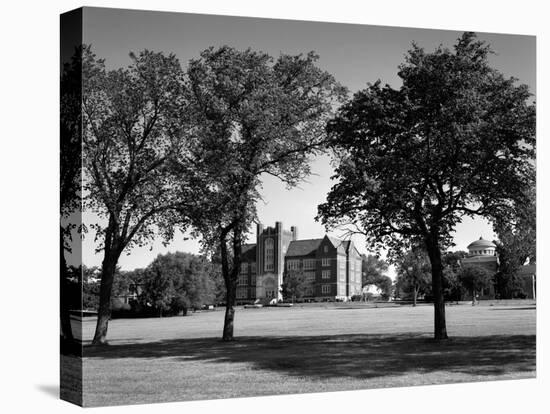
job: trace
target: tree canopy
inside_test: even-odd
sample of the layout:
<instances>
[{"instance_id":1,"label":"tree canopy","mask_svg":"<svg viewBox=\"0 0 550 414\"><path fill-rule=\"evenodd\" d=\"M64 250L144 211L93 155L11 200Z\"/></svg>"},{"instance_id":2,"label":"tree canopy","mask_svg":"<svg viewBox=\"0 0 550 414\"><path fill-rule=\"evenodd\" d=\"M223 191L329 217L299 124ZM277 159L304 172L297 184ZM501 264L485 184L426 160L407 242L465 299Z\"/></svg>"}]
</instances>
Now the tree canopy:
<instances>
[{"instance_id":1,"label":"tree canopy","mask_svg":"<svg viewBox=\"0 0 550 414\"><path fill-rule=\"evenodd\" d=\"M368 244L375 249L386 248L395 251L423 242L431 261L435 313L434 334L437 340L447 338L442 289L441 251L451 245L451 232L464 216L503 217L524 201L526 191L534 186L535 126L535 109L527 85L517 85L516 79L506 77L489 64L490 47L477 39L474 33L467 32L460 37L452 50L440 46L430 54L415 43L397 72L403 84L396 88L376 82L357 92L327 125L334 156L336 183L319 209L319 216L327 227L344 226L366 236Z\"/></svg>"},{"instance_id":2,"label":"tree canopy","mask_svg":"<svg viewBox=\"0 0 550 414\"><path fill-rule=\"evenodd\" d=\"M481 290L489 288L493 281L492 275L489 271L482 267L474 265L469 265L462 268L458 275L460 281L465 288L471 293L472 297L472 304L475 304L477 295Z\"/></svg>"}]
</instances>

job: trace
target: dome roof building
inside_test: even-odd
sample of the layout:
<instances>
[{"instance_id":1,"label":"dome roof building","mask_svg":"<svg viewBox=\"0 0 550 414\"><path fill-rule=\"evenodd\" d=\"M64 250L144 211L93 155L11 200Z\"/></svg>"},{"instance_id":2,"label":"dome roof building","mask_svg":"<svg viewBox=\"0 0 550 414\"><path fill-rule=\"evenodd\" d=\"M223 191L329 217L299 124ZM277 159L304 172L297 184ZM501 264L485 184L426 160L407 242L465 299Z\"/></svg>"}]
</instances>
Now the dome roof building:
<instances>
[{"instance_id":1,"label":"dome roof building","mask_svg":"<svg viewBox=\"0 0 550 414\"><path fill-rule=\"evenodd\" d=\"M467 247L470 256L495 256L496 245L492 242L484 239L481 236L479 239L469 244Z\"/></svg>"}]
</instances>

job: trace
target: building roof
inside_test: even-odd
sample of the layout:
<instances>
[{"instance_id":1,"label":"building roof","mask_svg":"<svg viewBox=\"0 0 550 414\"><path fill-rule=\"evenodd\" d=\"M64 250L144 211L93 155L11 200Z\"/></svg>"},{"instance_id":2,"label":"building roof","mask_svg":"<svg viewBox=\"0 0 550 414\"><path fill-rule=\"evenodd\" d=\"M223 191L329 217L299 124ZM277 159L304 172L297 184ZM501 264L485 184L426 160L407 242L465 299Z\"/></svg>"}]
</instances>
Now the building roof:
<instances>
[{"instance_id":1,"label":"building roof","mask_svg":"<svg viewBox=\"0 0 550 414\"><path fill-rule=\"evenodd\" d=\"M326 235L325 237L330 241L337 250L338 253L342 253L345 254L349 245L349 241L343 241L334 237Z\"/></svg>"},{"instance_id":2,"label":"building roof","mask_svg":"<svg viewBox=\"0 0 550 414\"><path fill-rule=\"evenodd\" d=\"M493 242L486 240L481 237L479 239L469 244L467 247L470 250L474 249L487 248L496 248L496 246Z\"/></svg>"},{"instance_id":3,"label":"building roof","mask_svg":"<svg viewBox=\"0 0 550 414\"><path fill-rule=\"evenodd\" d=\"M314 252L318 248L321 243L323 239L308 239L304 240L297 240L291 241L288 247L286 254L288 256L302 256L310 254Z\"/></svg>"}]
</instances>

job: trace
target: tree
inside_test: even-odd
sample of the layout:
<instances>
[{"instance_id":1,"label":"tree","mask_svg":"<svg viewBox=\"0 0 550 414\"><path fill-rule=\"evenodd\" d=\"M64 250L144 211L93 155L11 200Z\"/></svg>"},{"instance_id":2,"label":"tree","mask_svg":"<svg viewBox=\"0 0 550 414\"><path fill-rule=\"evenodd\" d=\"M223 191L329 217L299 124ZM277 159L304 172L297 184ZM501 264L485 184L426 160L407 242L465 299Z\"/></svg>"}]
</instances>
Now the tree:
<instances>
[{"instance_id":1,"label":"tree","mask_svg":"<svg viewBox=\"0 0 550 414\"><path fill-rule=\"evenodd\" d=\"M98 318L93 344L106 343L112 289L115 271L121 253L135 245L144 245L155 235L159 222L163 224L161 236L168 240L173 234L173 229L160 219L162 214L185 201L183 193L177 191L174 178L167 168L168 162L184 153L187 123L182 122L185 112L185 103L183 97L183 73L179 63L174 55L144 51L137 55L131 54L132 65L127 68L107 71L103 61L96 58L89 48L85 48L82 65L83 86L82 97L83 132L83 189L85 196L85 208L103 218L105 225L100 221L92 226L101 244L99 250L103 252Z\"/></svg>"},{"instance_id":2,"label":"tree","mask_svg":"<svg viewBox=\"0 0 550 414\"><path fill-rule=\"evenodd\" d=\"M369 255L362 255L362 284L363 286L372 284L376 284L388 269L388 263L384 260L375 255Z\"/></svg>"},{"instance_id":3,"label":"tree","mask_svg":"<svg viewBox=\"0 0 550 414\"><path fill-rule=\"evenodd\" d=\"M97 266L92 267L88 267L83 264L82 269L79 270L82 276L82 281L81 285L82 293L82 310L97 310L99 306L99 290L101 274L101 270Z\"/></svg>"},{"instance_id":4,"label":"tree","mask_svg":"<svg viewBox=\"0 0 550 414\"><path fill-rule=\"evenodd\" d=\"M291 299L293 303L297 299L304 297L307 289L311 285L307 280L303 270L288 270L284 275L282 287L281 285L283 298L286 300Z\"/></svg>"},{"instance_id":5,"label":"tree","mask_svg":"<svg viewBox=\"0 0 550 414\"><path fill-rule=\"evenodd\" d=\"M388 300L392 297L393 289L393 282L391 278L389 276L385 275L381 275L377 280L375 284L381 291L381 295L382 299L387 300Z\"/></svg>"},{"instance_id":6,"label":"tree","mask_svg":"<svg viewBox=\"0 0 550 414\"><path fill-rule=\"evenodd\" d=\"M175 165L175 171L182 176L189 177L204 191L196 200L195 208L187 208L181 212L186 217L190 217L196 234L201 236L205 249L219 255L226 292L226 309L222 339L228 341L233 340L234 307L236 299L236 287L241 261L241 248L250 225L256 220L256 204L259 199L262 177L266 175L277 177L289 187L294 186L310 173L309 158L322 150L326 140L325 126L335 104L341 101L345 91L332 76L315 65L318 58L314 53L294 56L282 55L276 60L264 53L250 50L241 51L225 46L218 49L210 48L202 52L200 57L191 61L187 71L189 86L190 115L196 128L193 155L204 169Z\"/></svg>"},{"instance_id":7,"label":"tree","mask_svg":"<svg viewBox=\"0 0 550 414\"><path fill-rule=\"evenodd\" d=\"M521 266L525 264L528 259L530 263L535 263L536 259L536 197L535 188L526 190L524 202L518 205L511 216L499 219L494 222L494 229L498 236L499 240L495 242L497 246L496 250L499 257L499 270L496 276L496 288L498 293L501 298L511 298L522 293L521 283L518 279L517 273Z\"/></svg>"},{"instance_id":8,"label":"tree","mask_svg":"<svg viewBox=\"0 0 550 414\"><path fill-rule=\"evenodd\" d=\"M182 310L185 314L190 307L199 308L203 305L213 303L216 295L216 282L212 274L214 267L205 257L181 252L158 255L145 271L142 284L141 301L150 304L157 311L159 316L169 310L176 313Z\"/></svg>"},{"instance_id":9,"label":"tree","mask_svg":"<svg viewBox=\"0 0 550 414\"><path fill-rule=\"evenodd\" d=\"M413 297L413 307L415 307L417 303L417 298L420 293L425 293L428 288L429 290L431 269L429 257L423 249L416 248L407 252L398 259L397 264L397 285L399 289L407 292L411 292Z\"/></svg>"},{"instance_id":10,"label":"tree","mask_svg":"<svg viewBox=\"0 0 550 414\"><path fill-rule=\"evenodd\" d=\"M492 282L492 276L485 268L478 266L473 265L469 265L464 267L459 274L459 280L467 290L471 293L472 297L472 305L475 305L476 301L477 294L483 289L489 288Z\"/></svg>"},{"instance_id":11,"label":"tree","mask_svg":"<svg viewBox=\"0 0 550 414\"><path fill-rule=\"evenodd\" d=\"M531 95L526 85L517 86L514 78L506 78L489 64L488 57L492 50L472 33L463 33L452 51L440 46L431 54L414 44L397 72L403 83L397 90L388 85L382 87L379 81L356 93L351 101L344 105L328 126L336 167L335 178L337 182L332 188L325 203L319 206L319 217L327 227L346 226L350 232L364 234L371 248L398 251L419 243L425 247L431 262L434 305L434 337L438 340L447 338L443 289L443 268L441 254L450 244L452 231L464 216L481 216L490 219L502 217L524 198L525 189L534 186L535 122L535 105L529 102Z\"/></svg>"},{"instance_id":12,"label":"tree","mask_svg":"<svg viewBox=\"0 0 550 414\"><path fill-rule=\"evenodd\" d=\"M375 255L362 255L362 287L369 285L374 285L381 290L382 296L386 299L390 298L393 286L391 278L384 274L388 269L388 263L384 260Z\"/></svg>"},{"instance_id":13,"label":"tree","mask_svg":"<svg viewBox=\"0 0 550 414\"><path fill-rule=\"evenodd\" d=\"M81 76L82 48L76 48L70 60L63 65L60 83L60 219L60 301L61 331L65 340L72 341L73 337L70 319L70 305L77 290L71 288L71 284L68 280L73 269L69 269L64 253L71 253L72 240L73 232L81 230L78 221L80 217L82 202L80 188L81 166L82 159L81 146L81 92L82 80ZM81 308L81 304L77 304L76 308ZM77 294L76 298L82 296Z\"/></svg>"},{"instance_id":14,"label":"tree","mask_svg":"<svg viewBox=\"0 0 550 414\"><path fill-rule=\"evenodd\" d=\"M460 266L460 260L468 255L466 251L449 251L442 254L443 274L443 288L445 300L454 300L457 302L462 299L464 292L464 288L459 278Z\"/></svg>"}]
</instances>

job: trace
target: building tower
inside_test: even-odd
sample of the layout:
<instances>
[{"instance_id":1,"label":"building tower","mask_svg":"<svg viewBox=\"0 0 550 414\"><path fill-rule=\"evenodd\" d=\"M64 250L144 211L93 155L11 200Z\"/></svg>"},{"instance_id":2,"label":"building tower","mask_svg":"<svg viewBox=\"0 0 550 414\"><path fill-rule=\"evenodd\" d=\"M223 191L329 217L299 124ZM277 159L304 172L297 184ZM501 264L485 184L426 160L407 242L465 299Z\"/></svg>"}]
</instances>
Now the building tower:
<instances>
[{"instance_id":1,"label":"building tower","mask_svg":"<svg viewBox=\"0 0 550 414\"><path fill-rule=\"evenodd\" d=\"M284 230L282 222L277 221L274 227L265 227L261 224L257 224L256 245L256 259L257 265L256 288L256 299L273 299L282 300L281 287L283 281L284 261L284 257L290 242L297 234L297 229L294 225L290 231Z\"/></svg>"}]
</instances>

